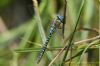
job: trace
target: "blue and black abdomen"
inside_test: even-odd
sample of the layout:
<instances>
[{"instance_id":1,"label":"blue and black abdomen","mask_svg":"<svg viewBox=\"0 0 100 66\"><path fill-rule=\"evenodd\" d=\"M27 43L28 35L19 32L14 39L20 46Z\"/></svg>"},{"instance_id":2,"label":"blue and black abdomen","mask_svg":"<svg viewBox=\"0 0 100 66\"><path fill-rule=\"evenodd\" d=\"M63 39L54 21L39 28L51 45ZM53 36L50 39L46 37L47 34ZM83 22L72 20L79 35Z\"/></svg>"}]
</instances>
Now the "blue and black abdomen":
<instances>
[{"instance_id":1,"label":"blue and black abdomen","mask_svg":"<svg viewBox=\"0 0 100 66\"><path fill-rule=\"evenodd\" d=\"M43 48L42 48L38 57L37 63L39 63L46 49L52 35L56 29L57 27L56 26L56 22L54 22L50 29L49 35L48 36L43 46ZM65 17L62 16L57 16L57 20L60 20L60 23L59 24L63 22L63 18Z\"/></svg>"}]
</instances>

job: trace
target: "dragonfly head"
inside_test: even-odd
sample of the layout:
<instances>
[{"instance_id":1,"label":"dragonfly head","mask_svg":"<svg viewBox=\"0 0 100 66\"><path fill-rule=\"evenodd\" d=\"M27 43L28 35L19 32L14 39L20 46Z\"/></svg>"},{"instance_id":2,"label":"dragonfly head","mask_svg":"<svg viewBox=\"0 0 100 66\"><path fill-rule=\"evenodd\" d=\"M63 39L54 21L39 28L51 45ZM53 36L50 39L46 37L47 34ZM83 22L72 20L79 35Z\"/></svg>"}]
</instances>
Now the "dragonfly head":
<instances>
[{"instance_id":1,"label":"dragonfly head","mask_svg":"<svg viewBox=\"0 0 100 66\"><path fill-rule=\"evenodd\" d=\"M61 21L62 22L63 22L64 16L58 15L57 14L57 19Z\"/></svg>"}]
</instances>

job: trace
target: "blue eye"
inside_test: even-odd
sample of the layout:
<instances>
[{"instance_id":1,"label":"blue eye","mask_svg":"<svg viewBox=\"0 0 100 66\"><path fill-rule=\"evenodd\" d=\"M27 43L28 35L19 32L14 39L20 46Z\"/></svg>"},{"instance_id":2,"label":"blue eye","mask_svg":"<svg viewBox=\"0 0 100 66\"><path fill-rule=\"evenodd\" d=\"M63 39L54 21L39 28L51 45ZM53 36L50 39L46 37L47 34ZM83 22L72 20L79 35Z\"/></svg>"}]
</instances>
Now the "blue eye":
<instances>
[{"instance_id":1,"label":"blue eye","mask_svg":"<svg viewBox=\"0 0 100 66\"><path fill-rule=\"evenodd\" d=\"M60 21L63 21L64 17L64 16L59 15L57 16Z\"/></svg>"}]
</instances>

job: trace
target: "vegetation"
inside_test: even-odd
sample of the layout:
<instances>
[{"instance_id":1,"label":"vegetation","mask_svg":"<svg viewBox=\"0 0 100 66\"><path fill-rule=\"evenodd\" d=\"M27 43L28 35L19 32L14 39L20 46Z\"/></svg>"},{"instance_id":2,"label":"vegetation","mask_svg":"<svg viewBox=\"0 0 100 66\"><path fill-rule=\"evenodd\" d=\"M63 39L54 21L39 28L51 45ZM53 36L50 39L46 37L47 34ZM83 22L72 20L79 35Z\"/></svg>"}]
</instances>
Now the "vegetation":
<instances>
[{"instance_id":1,"label":"vegetation","mask_svg":"<svg viewBox=\"0 0 100 66\"><path fill-rule=\"evenodd\" d=\"M21 1L21 2L16 4L23 8L15 7L14 8L19 10L17 11L12 10L17 15L9 14L8 11L12 11L8 9L8 8L17 2L16 1L8 0L1 0L0 5L0 50L0 66L99 66L99 52L100 36L100 32L99 25L100 27L99 18L99 5L100 1L96 0L67 0L67 3L65 2L66 0L28 0L31 2L22 2L25 4L23 5ZM64 31L64 36L63 38L62 31L62 23L60 26L61 28L58 27L54 34L53 34L51 38L48 46L46 51L43 56L41 61L37 64L36 62L38 57L38 55L49 33L49 31L54 19L56 18L58 14L61 15L65 15L65 22L66 20ZM22 17L20 16L24 14L23 9L24 11L27 5L26 4L26 3L30 3L31 5L31 10L30 7L28 7L29 11L27 12L25 11L25 15ZM65 11L64 9L65 5L67 10ZM27 14L32 14L28 16L27 15ZM19 23L17 26L17 22ZM22 7L25 6L25 8ZM5 15L6 17L6 18L4 17ZM21 11L20 13L18 12Z\"/></svg>"}]
</instances>

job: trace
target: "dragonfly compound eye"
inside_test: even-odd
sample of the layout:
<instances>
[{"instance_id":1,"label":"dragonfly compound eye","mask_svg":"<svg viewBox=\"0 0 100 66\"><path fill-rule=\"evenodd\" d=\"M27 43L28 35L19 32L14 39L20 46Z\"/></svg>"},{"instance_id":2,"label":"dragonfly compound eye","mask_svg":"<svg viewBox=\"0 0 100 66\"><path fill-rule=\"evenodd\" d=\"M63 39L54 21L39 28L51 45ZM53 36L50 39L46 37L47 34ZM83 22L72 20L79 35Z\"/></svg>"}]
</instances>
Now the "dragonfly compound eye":
<instances>
[{"instance_id":1,"label":"dragonfly compound eye","mask_svg":"<svg viewBox=\"0 0 100 66\"><path fill-rule=\"evenodd\" d=\"M57 16L58 20L60 20L62 22L64 18L64 16L59 15Z\"/></svg>"}]
</instances>

